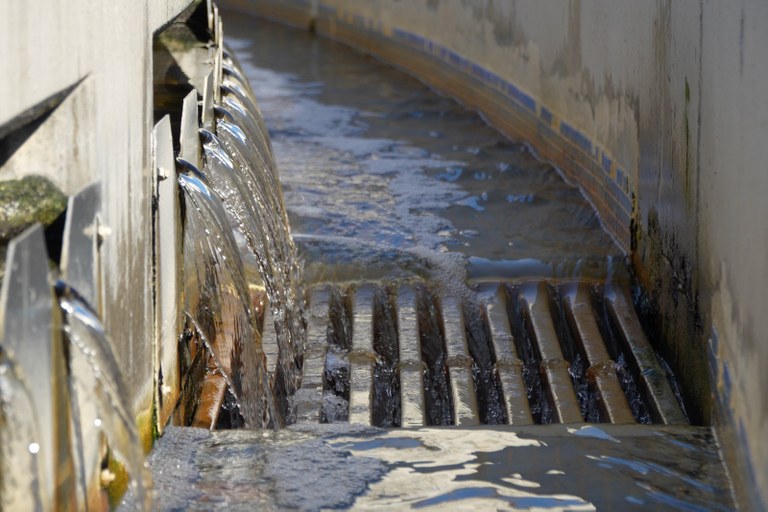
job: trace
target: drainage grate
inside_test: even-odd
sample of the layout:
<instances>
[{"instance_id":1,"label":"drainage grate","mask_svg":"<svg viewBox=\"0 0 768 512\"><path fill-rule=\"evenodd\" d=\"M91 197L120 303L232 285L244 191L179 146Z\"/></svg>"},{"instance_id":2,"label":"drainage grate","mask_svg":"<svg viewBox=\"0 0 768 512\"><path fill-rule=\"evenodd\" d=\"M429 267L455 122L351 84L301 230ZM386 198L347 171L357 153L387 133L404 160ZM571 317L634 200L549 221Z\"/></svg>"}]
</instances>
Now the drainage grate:
<instances>
[{"instance_id":1,"label":"drainage grate","mask_svg":"<svg viewBox=\"0 0 768 512\"><path fill-rule=\"evenodd\" d=\"M534 282L481 284L470 297L441 296L425 284L390 285L366 284L352 287L320 286L311 291L308 324L308 347L304 358L302 387L291 400L294 422L352 422L384 427L449 425L566 423L643 423L684 424L688 423L664 371L640 326L627 290L613 285L596 285L585 282ZM263 341L270 363L277 359L274 332L266 328Z\"/></svg>"}]
</instances>

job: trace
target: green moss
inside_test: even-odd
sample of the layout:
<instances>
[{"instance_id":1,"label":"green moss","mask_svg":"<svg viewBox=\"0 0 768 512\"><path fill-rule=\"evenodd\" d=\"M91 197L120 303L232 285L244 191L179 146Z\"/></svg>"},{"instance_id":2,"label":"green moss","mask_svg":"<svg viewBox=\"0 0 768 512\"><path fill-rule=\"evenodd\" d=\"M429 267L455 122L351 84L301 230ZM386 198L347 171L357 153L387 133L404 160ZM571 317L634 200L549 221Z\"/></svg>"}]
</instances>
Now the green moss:
<instances>
[{"instance_id":1,"label":"green moss","mask_svg":"<svg viewBox=\"0 0 768 512\"><path fill-rule=\"evenodd\" d=\"M18 180L0 181L0 243L6 243L37 221L46 226L50 224L67 208L67 197L47 178L39 176L28 176Z\"/></svg>"},{"instance_id":2,"label":"green moss","mask_svg":"<svg viewBox=\"0 0 768 512\"><path fill-rule=\"evenodd\" d=\"M151 410L147 410L140 413L137 418L137 426L140 442L144 453L149 454L152 449L155 440L157 436L156 433L156 425L153 418L154 414Z\"/></svg>"},{"instance_id":3,"label":"green moss","mask_svg":"<svg viewBox=\"0 0 768 512\"><path fill-rule=\"evenodd\" d=\"M113 478L111 480L105 487L108 496L110 507L112 510L116 509L128 488L129 480L129 476L123 464L113 458L112 459L111 453L108 462L108 469Z\"/></svg>"},{"instance_id":4,"label":"green moss","mask_svg":"<svg viewBox=\"0 0 768 512\"><path fill-rule=\"evenodd\" d=\"M158 40L171 51L187 51L196 48L202 47L204 43L198 40L186 24L180 23L175 23L170 25L158 35Z\"/></svg>"}]
</instances>

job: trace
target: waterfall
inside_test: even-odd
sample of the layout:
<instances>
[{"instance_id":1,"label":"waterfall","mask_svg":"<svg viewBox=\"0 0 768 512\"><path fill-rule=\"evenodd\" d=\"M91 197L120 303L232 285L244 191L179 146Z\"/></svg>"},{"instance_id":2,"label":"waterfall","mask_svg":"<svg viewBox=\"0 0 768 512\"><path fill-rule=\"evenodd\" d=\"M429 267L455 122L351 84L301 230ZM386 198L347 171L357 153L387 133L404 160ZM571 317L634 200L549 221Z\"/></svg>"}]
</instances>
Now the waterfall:
<instances>
[{"instance_id":1,"label":"waterfall","mask_svg":"<svg viewBox=\"0 0 768 512\"><path fill-rule=\"evenodd\" d=\"M96 463L104 458L100 452L108 445L109 459L120 463L130 477L131 494L138 501L148 505L150 484L149 476L144 467L144 457L135 422L125 398L123 375L115 359L103 326L97 315L82 297L73 289L59 280L56 287L63 319L63 329L69 356L69 383L75 427L74 436L77 458L78 481L84 483L97 476L103 479L102 470ZM94 443L93 439L100 439L101 443ZM87 497L88 489L81 490Z\"/></svg>"},{"instance_id":2,"label":"waterfall","mask_svg":"<svg viewBox=\"0 0 768 512\"><path fill-rule=\"evenodd\" d=\"M238 403L246 426L254 428L264 428L272 422L277 425L280 421L275 411L258 329L256 327L242 263L229 220L220 199L207 185L204 178L190 173L180 175L179 182L183 191L186 207L184 244L185 292L185 309L194 329L212 358L212 370L222 377Z\"/></svg>"},{"instance_id":3,"label":"waterfall","mask_svg":"<svg viewBox=\"0 0 768 512\"><path fill-rule=\"evenodd\" d=\"M211 188L221 200L234 228L244 240L257 266L275 324L279 353L272 384L276 402L282 415L288 415L288 399L300 386L302 359L306 337L306 324L303 296L300 285L300 268L290 231L287 214L267 132L250 88L230 61L222 90L222 101L216 108L216 133L201 129L204 157L203 174Z\"/></svg>"}]
</instances>

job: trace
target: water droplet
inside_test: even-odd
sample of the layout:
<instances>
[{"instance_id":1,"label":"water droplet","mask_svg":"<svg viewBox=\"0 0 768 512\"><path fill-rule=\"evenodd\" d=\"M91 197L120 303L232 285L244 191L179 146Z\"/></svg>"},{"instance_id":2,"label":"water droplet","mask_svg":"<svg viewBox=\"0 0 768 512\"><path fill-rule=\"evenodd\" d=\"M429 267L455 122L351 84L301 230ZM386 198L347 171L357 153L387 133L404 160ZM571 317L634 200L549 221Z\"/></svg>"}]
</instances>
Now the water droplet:
<instances>
[{"instance_id":1,"label":"water droplet","mask_svg":"<svg viewBox=\"0 0 768 512\"><path fill-rule=\"evenodd\" d=\"M40 450L40 447L38 443L30 443L28 448L30 453L33 454L38 454Z\"/></svg>"},{"instance_id":2,"label":"water droplet","mask_svg":"<svg viewBox=\"0 0 768 512\"><path fill-rule=\"evenodd\" d=\"M102 424L102 420L100 418L96 418L94 421L94 426L98 428L100 428Z\"/></svg>"}]
</instances>

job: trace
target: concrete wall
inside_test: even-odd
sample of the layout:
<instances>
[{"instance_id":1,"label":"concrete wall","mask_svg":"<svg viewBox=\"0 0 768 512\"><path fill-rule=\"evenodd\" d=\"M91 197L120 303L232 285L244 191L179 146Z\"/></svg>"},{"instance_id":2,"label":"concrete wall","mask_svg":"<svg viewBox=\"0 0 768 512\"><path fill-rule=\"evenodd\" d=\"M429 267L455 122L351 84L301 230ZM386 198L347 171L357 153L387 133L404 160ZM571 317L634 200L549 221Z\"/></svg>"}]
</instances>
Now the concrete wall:
<instances>
[{"instance_id":1,"label":"concrete wall","mask_svg":"<svg viewBox=\"0 0 768 512\"><path fill-rule=\"evenodd\" d=\"M225 0L222 4L303 25L367 50L399 66L484 113L489 121L513 138L525 138L580 185L601 214L606 227L630 255L646 294L641 303L646 312L659 313L655 326L669 344L661 349L679 374L694 423L716 423L745 504L756 505L768 486L768 371L768 303L763 289L768 283L768 179L763 146L768 137L768 105L763 98L768 82L768 4L759 0L738 0L728 3L699 0L659 0L655 2L467 0Z\"/></svg>"},{"instance_id":2,"label":"concrete wall","mask_svg":"<svg viewBox=\"0 0 768 512\"><path fill-rule=\"evenodd\" d=\"M153 176L151 136L154 123L152 107L152 33L186 8L192 0L111 0L104 2L69 0L65 5L55 0L37 0L33 2L4 2L0 25L0 138L12 132L51 107L51 97L58 105L36 131L20 146L0 169L0 181L35 173L47 176L68 196L93 182L101 182L100 233L103 240L99 254L99 287L94 301L103 318L126 381L132 410L143 424L143 434L151 433L151 411L154 376L152 350L155 325L153 295L152 212Z\"/></svg>"}]
</instances>

